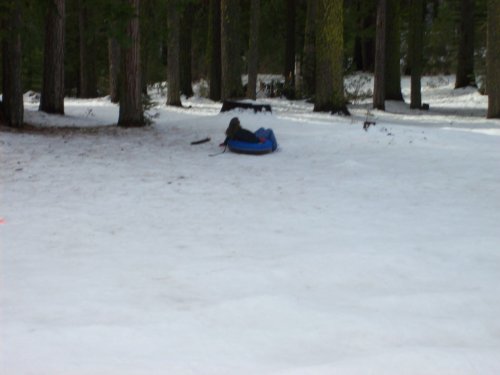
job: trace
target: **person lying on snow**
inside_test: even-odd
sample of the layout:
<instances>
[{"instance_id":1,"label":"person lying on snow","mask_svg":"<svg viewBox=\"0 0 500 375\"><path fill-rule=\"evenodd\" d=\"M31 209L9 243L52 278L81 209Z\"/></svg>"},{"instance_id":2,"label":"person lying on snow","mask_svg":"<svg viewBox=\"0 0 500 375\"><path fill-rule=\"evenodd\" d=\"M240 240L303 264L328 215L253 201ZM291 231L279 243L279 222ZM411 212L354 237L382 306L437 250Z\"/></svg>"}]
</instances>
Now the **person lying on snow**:
<instances>
[{"instance_id":1,"label":"person lying on snow","mask_svg":"<svg viewBox=\"0 0 500 375\"><path fill-rule=\"evenodd\" d=\"M220 146L226 146L230 140L234 140L239 141L251 143L257 143L264 142L266 139L260 139L252 132L246 129L242 128L239 119L235 117L231 119L228 127L225 132L226 138L223 143L220 144Z\"/></svg>"},{"instance_id":2,"label":"person lying on snow","mask_svg":"<svg viewBox=\"0 0 500 375\"><path fill-rule=\"evenodd\" d=\"M235 117L231 119L228 127L225 132L226 138L223 143L220 144L221 148L227 146L228 142L232 140L250 143L263 143L267 141L267 140L271 140L273 146L272 148L274 152L277 147L276 139L272 130L268 129L260 128L254 133L246 129L242 128L239 119Z\"/></svg>"}]
</instances>

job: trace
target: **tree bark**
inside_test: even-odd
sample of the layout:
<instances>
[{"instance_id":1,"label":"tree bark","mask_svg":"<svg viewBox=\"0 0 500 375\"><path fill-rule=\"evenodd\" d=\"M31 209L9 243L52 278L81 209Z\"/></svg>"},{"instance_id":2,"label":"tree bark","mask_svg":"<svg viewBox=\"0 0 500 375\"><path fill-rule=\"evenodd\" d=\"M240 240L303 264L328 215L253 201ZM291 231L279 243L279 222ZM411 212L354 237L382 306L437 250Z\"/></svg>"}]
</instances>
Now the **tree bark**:
<instances>
[{"instance_id":1,"label":"tree bark","mask_svg":"<svg viewBox=\"0 0 500 375\"><path fill-rule=\"evenodd\" d=\"M40 104L39 110L49 113L64 114L64 46L65 34L64 30L65 24L65 0L52 0L47 9L45 25L44 62L43 67L43 77Z\"/></svg>"},{"instance_id":2,"label":"tree bark","mask_svg":"<svg viewBox=\"0 0 500 375\"><path fill-rule=\"evenodd\" d=\"M322 0L318 2L317 14L316 45L316 93L314 111L327 112L348 114L344 95L343 76L343 0Z\"/></svg>"},{"instance_id":3,"label":"tree bark","mask_svg":"<svg viewBox=\"0 0 500 375\"><path fill-rule=\"evenodd\" d=\"M386 34L387 4L387 0L379 0L377 12L376 35L375 65L374 84L373 107L380 110L385 110L385 91L386 79L385 75L386 65Z\"/></svg>"},{"instance_id":4,"label":"tree bark","mask_svg":"<svg viewBox=\"0 0 500 375\"><path fill-rule=\"evenodd\" d=\"M371 1L367 3L363 1L362 2L361 8L363 16L361 21L362 23L361 51L363 64L363 71L368 71L373 72L375 64L375 51L376 37L369 30L373 29L374 31L376 28L376 19L377 1Z\"/></svg>"},{"instance_id":5,"label":"tree bark","mask_svg":"<svg viewBox=\"0 0 500 375\"><path fill-rule=\"evenodd\" d=\"M284 0L285 4L286 12L286 30L285 45L284 68L285 86L293 89L295 84L295 26L296 8L296 4L295 0Z\"/></svg>"},{"instance_id":6,"label":"tree bark","mask_svg":"<svg viewBox=\"0 0 500 375\"><path fill-rule=\"evenodd\" d=\"M167 80L168 84L167 101L166 105L177 106L182 106L180 95L180 39L179 41L180 33L180 23L179 4L178 0L168 0L167 19L168 36L167 39Z\"/></svg>"},{"instance_id":7,"label":"tree bark","mask_svg":"<svg viewBox=\"0 0 500 375\"><path fill-rule=\"evenodd\" d=\"M194 3L188 3L183 6L182 15L180 22L180 92L187 97L190 97L194 95L192 84L192 33L194 17L196 7Z\"/></svg>"},{"instance_id":8,"label":"tree bark","mask_svg":"<svg viewBox=\"0 0 500 375\"><path fill-rule=\"evenodd\" d=\"M500 118L500 0L488 0L488 6L487 10L488 14L487 27L487 82L488 104L487 118Z\"/></svg>"},{"instance_id":9,"label":"tree bark","mask_svg":"<svg viewBox=\"0 0 500 375\"><path fill-rule=\"evenodd\" d=\"M78 4L79 8L79 22L80 66L79 97L84 98L94 98L98 96L97 89L95 58L91 56L91 52L95 47L95 41L91 40L89 29L89 14L90 10L86 0L79 0Z\"/></svg>"},{"instance_id":10,"label":"tree bark","mask_svg":"<svg viewBox=\"0 0 500 375\"><path fill-rule=\"evenodd\" d=\"M220 15L221 9L221 0L210 0L209 19L208 46L208 60L209 70L208 74L209 78L209 97L211 100L218 101L221 99L221 19Z\"/></svg>"},{"instance_id":11,"label":"tree bark","mask_svg":"<svg viewBox=\"0 0 500 375\"><path fill-rule=\"evenodd\" d=\"M260 16L260 0L251 0L250 21L250 38L249 42L248 65L248 74L247 95L249 99L256 100L257 85L258 65L259 60L258 51L259 26Z\"/></svg>"},{"instance_id":12,"label":"tree bark","mask_svg":"<svg viewBox=\"0 0 500 375\"><path fill-rule=\"evenodd\" d=\"M6 124L13 127L19 127L23 125L24 119L24 108L23 99L21 70L22 58L21 31L21 6L18 0L12 6L5 18L0 21L2 28L5 33L2 43L2 88L3 94L1 103Z\"/></svg>"},{"instance_id":13,"label":"tree bark","mask_svg":"<svg viewBox=\"0 0 500 375\"><path fill-rule=\"evenodd\" d=\"M120 108L119 113L118 126L127 127L137 127L145 125L143 111L141 88L141 65L139 21L139 14L140 0L124 0L132 7L134 14L128 22L126 29L126 35L128 39L128 45L122 49L122 72L120 100Z\"/></svg>"},{"instance_id":14,"label":"tree bark","mask_svg":"<svg viewBox=\"0 0 500 375\"><path fill-rule=\"evenodd\" d=\"M114 103L118 103L120 98L120 78L120 63L121 59L120 46L116 38L112 37L108 39L108 52L109 74L109 84L110 100Z\"/></svg>"},{"instance_id":15,"label":"tree bark","mask_svg":"<svg viewBox=\"0 0 500 375\"><path fill-rule=\"evenodd\" d=\"M461 88L469 86L475 86L474 67L474 39L475 35L474 28L474 20L475 0L460 0L460 17L458 31L458 45L457 66L455 88Z\"/></svg>"},{"instance_id":16,"label":"tree bark","mask_svg":"<svg viewBox=\"0 0 500 375\"><path fill-rule=\"evenodd\" d=\"M158 2L155 0L148 0L143 2L142 2L140 10L140 23L141 47L141 91L144 96L148 96L148 83L150 64L150 60L153 58L149 44L152 44L152 39L159 34L158 30L154 30L149 24L149 20L153 20L155 18L158 11Z\"/></svg>"},{"instance_id":17,"label":"tree bark","mask_svg":"<svg viewBox=\"0 0 500 375\"><path fill-rule=\"evenodd\" d=\"M385 79L386 83L385 88L385 99L388 100L403 101L403 97L401 87L401 73L400 62L401 58L400 47L401 40L400 35L400 0L388 0L387 7L386 43L386 75Z\"/></svg>"},{"instance_id":18,"label":"tree bark","mask_svg":"<svg viewBox=\"0 0 500 375\"><path fill-rule=\"evenodd\" d=\"M240 39L239 20L240 15L239 2L234 0L221 0L221 50L222 80L221 95L223 100L231 98L239 98L243 97L243 89L241 79Z\"/></svg>"},{"instance_id":19,"label":"tree bark","mask_svg":"<svg viewBox=\"0 0 500 375\"><path fill-rule=\"evenodd\" d=\"M315 81L316 59L316 49L315 45L316 33L316 26L317 0L308 0L307 5L306 22L304 40L304 54L302 68L302 85L303 93L307 98L315 94Z\"/></svg>"},{"instance_id":20,"label":"tree bark","mask_svg":"<svg viewBox=\"0 0 500 375\"><path fill-rule=\"evenodd\" d=\"M421 91L422 59L423 61L423 35L424 1L422 0L410 0L410 14L409 47L411 59L410 61L411 77L411 97L410 108L415 109L420 109L422 106Z\"/></svg>"}]
</instances>

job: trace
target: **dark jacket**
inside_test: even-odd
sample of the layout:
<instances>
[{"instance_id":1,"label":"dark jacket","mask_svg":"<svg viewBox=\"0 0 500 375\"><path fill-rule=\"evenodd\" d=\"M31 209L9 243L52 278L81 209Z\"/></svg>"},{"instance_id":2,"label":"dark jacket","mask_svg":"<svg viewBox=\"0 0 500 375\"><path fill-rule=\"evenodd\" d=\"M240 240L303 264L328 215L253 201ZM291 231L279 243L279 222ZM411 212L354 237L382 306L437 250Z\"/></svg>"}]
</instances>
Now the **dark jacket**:
<instances>
[{"instance_id":1,"label":"dark jacket","mask_svg":"<svg viewBox=\"0 0 500 375\"><path fill-rule=\"evenodd\" d=\"M258 143L261 141L260 140L255 134L250 131L243 128L239 129L238 129L232 138L226 137L226 138L223 144L226 146L229 140L233 140L251 143Z\"/></svg>"}]
</instances>

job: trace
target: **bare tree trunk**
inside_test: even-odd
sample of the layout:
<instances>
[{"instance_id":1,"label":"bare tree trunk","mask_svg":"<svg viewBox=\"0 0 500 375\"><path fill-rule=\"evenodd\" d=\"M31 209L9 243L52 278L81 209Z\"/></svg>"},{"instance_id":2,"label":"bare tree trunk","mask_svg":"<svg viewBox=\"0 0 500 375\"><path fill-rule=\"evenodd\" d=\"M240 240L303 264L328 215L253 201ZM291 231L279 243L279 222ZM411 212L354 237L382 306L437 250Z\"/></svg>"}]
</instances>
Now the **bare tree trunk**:
<instances>
[{"instance_id":1,"label":"bare tree trunk","mask_svg":"<svg viewBox=\"0 0 500 375\"><path fill-rule=\"evenodd\" d=\"M141 91L141 69L140 64L141 58L140 49L139 14L140 0L124 0L133 7L134 14L128 22L126 29L126 34L129 40L128 46L122 49L122 78L121 82L122 90L120 96L120 108L119 113L118 126L127 127L136 127L145 125L143 114L142 98Z\"/></svg>"},{"instance_id":2,"label":"bare tree trunk","mask_svg":"<svg viewBox=\"0 0 500 375\"><path fill-rule=\"evenodd\" d=\"M296 7L296 0L284 0L285 4L286 12L286 31L285 46L284 67L285 87L290 90L294 90L295 80L295 29Z\"/></svg>"},{"instance_id":3,"label":"bare tree trunk","mask_svg":"<svg viewBox=\"0 0 500 375\"><path fill-rule=\"evenodd\" d=\"M81 98L93 98L97 97L97 89L95 60L91 55L94 43L89 38L89 8L85 0L79 0L79 27L80 49L80 88L79 93Z\"/></svg>"},{"instance_id":4,"label":"bare tree trunk","mask_svg":"<svg viewBox=\"0 0 500 375\"><path fill-rule=\"evenodd\" d=\"M410 24L409 47L411 59L410 61L411 77L411 99L410 108L415 109L420 109L422 106L421 91L422 61L423 57L423 34L424 2L423 0L410 0Z\"/></svg>"},{"instance_id":5,"label":"bare tree trunk","mask_svg":"<svg viewBox=\"0 0 500 375\"><path fill-rule=\"evenodd\" d=\"M400 62L401 58L400 47L401 40L400 35L400 0L388 0L387 7L386 43L386 75L385 79L386 83L385 88L385 99L390 100L403 101L403 97L401 87L401 77Z\"/></svg>"},{"instance_id":6,"label":"bare tree trunk","mask_svg":"<svg viewBox=\"0 0 500 375\"><path fill-rule=\"evenodd\" d=\"M188 3L183 5L184 8L182 12L182 16L180 22L180 36L179 34L180 42L180 92L187 97L193 96L194 94L192 86L192 32L194 19L194 15L196 10L196 4L192 3Z\"/></svg>"},{"instance_id":7,"label":"bare tree trunk","mask_svg":"<svg viewBox=\"0 0 500 375\"><path fill-rule=\"evenodd\" d=\"M386 63L386 29L387 7L387 0L379 0L377 12L376 35L375 67L374 82L373 108L385 110L385 87L386 79L385 75Z\"/></svg>"},{"instance_id":8,"label":"bare tree trunk","mask_svg":"<svg viewBox=\"0 0 500 375\"><path fill-rule=\"evenodd\" d=\"M50 113L64 114L64 46L65 34L64 30L65 24L65 0L52 0L48 6L45 24L46 28L45 34L44 55L43 78L39 111Z\"/></svg>"},{"instance_id":9,"label":"bare tree trunk","mask_svg":"<svg viewBox=\"0 0 500 375\"><path fill-rule=\"evenodd\" d=\"M152 39L157 39L154 37L159 34L157 30L153 30L148 23L150 19L154 19L158 10L158 0L148 0L143 2L142 1L140 12L140 23L141 45L141 91L144 96L148 96L148 90L150 62L153 54L150 47Z\"/></svg>"},{"instance_id":10,"label":"bare tree trunk","mask_svg":"<svg viewBox=\"0 0 500 375\"><path fill-rule=\"evenodd\" d=\"M115 37L108 38L108 49L109 71L109 82L110 100L114 103L118 103L120 98L119 91L120 93L120 85L119 81L120 73L120 62L121 58L120 47L118 42Z\"/></svg>"},{"instance_id":11,"label":"bare tree trunk","mask_svg":"<svg viewBox=\"0 0 500 375\"><path fill-rule=\"evenodd\" d=\"M362 44L362 24L360 21L362 18L361 13L362 5L361 0L354 0L347 3L348 10L350 6L351 11L355 14L354 18L356 27L355 30L354 42L353 51L353 66L356 71L363 71Z\"/></svg>"},{"instance_id":12,"label":"bare tree trunk","mask_svg":"<svg viewBox=\"0 0 500 375\"><path fill-rule=\"evenodd\" d=\"M374 66L374 60L375 50L374 52L375 36L368 30L375 30L377 1L353 0L351 2L351 6L354 10L356 15L355 19L356 23L356 33L354 51L354 63L357 70L362 71L369 71L373 72Z\"/></svg>"},{"instance_id":13,"label":"bare tree trunk","mask_svg":"<svg viewBox=\"0 0 500 375\"><path fill-rule=\"evenodd\" d=\"M500 0L488 0L487 51L487 83L488 105L487 118L500 118Z\"/></svg>"},{"instance_id":14,"label":"bare tree trunk","mask_svg":"<svg viewBox=\"0 0 500 375\"><path fill-rule=\"evenodd\" d=\"M260 0L251 0L250 23L250 39L249 43L248 66L248 75L247 94L248 98L255 100L256 98L257 87L258 63L259 59L258 54L259 23L260 19Z\"/></svg>"},{"instance_id":15,"label":"bare tree trunk","mask_svg":"<svg viewBox=\"0 0 500 375\"><path fill-rule=\"evenodd\" d=\"M359 10L360 14L358 22L360 30L360 44L362 63L362 70L367 71L374 72L375 58L376 37L370 30L376 30L377 8L377 1L369 1L359 0Z\"/></svg>"},{"instance_id":16,"label":"bare tree trunk","mask_svg":"<svg viewBox=\"0 0 500 375\"><path fill-rule=\"evenodd\" d=\"M239 2L234 0L221 0L221 40L222 84L221 91L222 99L237 98L243 97L243 89L241 79L240 41L239 29L240 7Z\"/></svg>"},{"instance_id":17,"label":"bare tree trunk","mask_svg":"<svg viewBox=\"0 0 500 375\"><path fill-rule=\"evenodd\" d=\"M218 101L221 99L221 19L220 15L221 9L221 0L210 0L209 19L208 46L207 51L208 49L209 81L209 97L211 100Z\"/></svg>"},{"instance_id":18,"label":"bare tree trunk","mask_svg":"<svg viewBox=\"0 0 500 375\"><path fill-rule=\"evenodd\" d=\"M7 125L14 127L18 127L24 124L24 109L22 88L21 67L22 60L21 31L21 15L20 2L16 1L12 8L3 20L0 20L2 24L2 31L5 30L4 40L2 42L2 74L3 95L1 104Z\"/></svg>"},{"instance_id":19,"label":"bare tree trunk","mask_svg":"<svg viewBox=\"0 0 500 375\"><path fill-rule=\"evenodd\" d=\"M180 25L179 4L178 0L168 0L167 17L168 38L167 39L167 80L168 84L167 105L176 106L182 106L180 95L180 65L179 61L180 47L179 41L180 33Z\"/></svg>"},{"instance_id":20,"label":"bare tree trunk","mask_svg":"<svg viewBox=\"0 0 500 375\"><path fill-rule=\"evenodd\" d=\"M458 36L459 42L458 46L457 65L455 88L460 88L470 86L475 86L474 67L474 20L475 0L460 0L460 16L458 32Z\"/></svg>"},{"instance_id":21,"label":"bare tree trunk","mask_svg":"<svg viewBox=\"0 0 500 375\"><path fill-rule=\"evenodd\" d=\"M316 93L314 111L350 114L347 109L344 95L343 76L343 0L322 0L318 2L318 14L316 36Z\"/></svg>"},{"instance_id":22,"label":"bare tree trunk","mask_svg":"<svg viewBox=\"0 0 500 375\"><path fill-rule=\"evenodd\" d=\"M307 5L306 23L304 41L304 55L302 68L303 94L308 97L314 95L315 91L315 81L316 59L315 34L316 36L316 20L317 0L308 0Z\"/></svg>"}]
</instances>

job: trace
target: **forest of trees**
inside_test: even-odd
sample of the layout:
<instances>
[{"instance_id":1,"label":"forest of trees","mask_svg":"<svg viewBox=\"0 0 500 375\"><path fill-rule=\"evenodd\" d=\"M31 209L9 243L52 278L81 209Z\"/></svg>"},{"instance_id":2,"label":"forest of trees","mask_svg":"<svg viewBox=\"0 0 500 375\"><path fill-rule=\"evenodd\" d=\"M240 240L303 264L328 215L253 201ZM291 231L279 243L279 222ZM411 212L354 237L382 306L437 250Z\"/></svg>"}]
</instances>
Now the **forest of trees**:
<instances>
[{"instance_id":1,"label":"forest of trees","mask_svg":"<svg viewBox=\"0 0 500 375\"><path fill-rule=\"evenodd\" d=\"M112 101L120 103L118 126L141 126L146 123L143 113L149 84L168 81L167 105L182 106L181 95L192 96L192 83L203 78L208 82L207 96L216 101L232 98L255 98L260 87L257 73L280 74L285 78L277 87L277 94L293 99L308 98L314 102L314 110L348 114L343 77L352 72L362 71L374 73L373 107L384 110L386 100L403 100L401 89L401 74L411 76L411 108L422 108L420 82L422 74L456 74L456 88L474 86L488 97L488 118L500 118L500 0L41 0L0 0L1 78L1 120L9 126L21 126L23 122L23 92L30 90L40 93L40 111L64 114L64 96L87 98L109 95ZM241 77L248 73L248 86L243 88Z\"/></svg>"}]
</instances>

